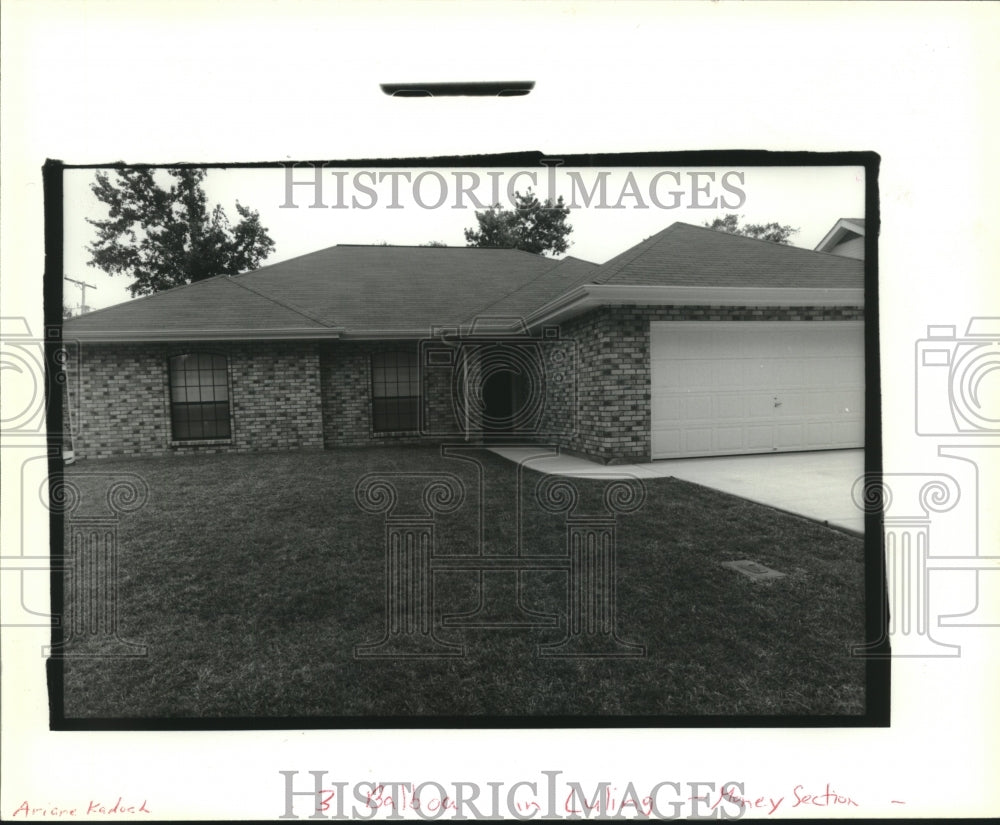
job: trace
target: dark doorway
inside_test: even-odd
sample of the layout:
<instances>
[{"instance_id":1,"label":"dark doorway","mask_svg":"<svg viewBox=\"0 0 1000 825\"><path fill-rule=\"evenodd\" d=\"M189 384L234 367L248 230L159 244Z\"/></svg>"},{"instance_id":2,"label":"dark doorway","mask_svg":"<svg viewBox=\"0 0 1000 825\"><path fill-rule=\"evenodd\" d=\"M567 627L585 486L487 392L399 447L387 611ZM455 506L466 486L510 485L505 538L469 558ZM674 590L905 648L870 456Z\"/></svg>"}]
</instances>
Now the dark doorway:
<instances>
[{"instance_id":1,"label":"dark doorway","mask_svg":"<svg viewBox=\"0 0 1000 825\"><path fill-rule=\"evenodd\" d=\"M525 402L527 379L523 372L510 369L497 369L489 374L482 383L483 417L482 427L485 439L501 440L506 437L516 434L518 420L521 416L522 408Z\"/></svg>"}]
</instances>

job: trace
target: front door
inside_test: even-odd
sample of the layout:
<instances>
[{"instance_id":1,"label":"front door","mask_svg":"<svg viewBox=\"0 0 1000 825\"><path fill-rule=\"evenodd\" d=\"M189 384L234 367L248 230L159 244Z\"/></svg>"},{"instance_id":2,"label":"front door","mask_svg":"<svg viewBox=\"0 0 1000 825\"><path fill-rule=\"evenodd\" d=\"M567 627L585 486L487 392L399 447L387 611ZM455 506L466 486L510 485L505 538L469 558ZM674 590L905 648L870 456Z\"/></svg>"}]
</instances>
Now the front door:
<instances>
[{"instance_id":1,"label":"front door","mask_svg":"<svg viewBox=\"0 0 1000 825\"><path fill-rule=\"evenodd\" d=\"M497 369L485 377L482 386L483 414L483 433L486 440L505 440L516 434L516 425L520 417L521 408L525 402L525 377L522 372L511 369Z\"/></svg>"}]
</instances>

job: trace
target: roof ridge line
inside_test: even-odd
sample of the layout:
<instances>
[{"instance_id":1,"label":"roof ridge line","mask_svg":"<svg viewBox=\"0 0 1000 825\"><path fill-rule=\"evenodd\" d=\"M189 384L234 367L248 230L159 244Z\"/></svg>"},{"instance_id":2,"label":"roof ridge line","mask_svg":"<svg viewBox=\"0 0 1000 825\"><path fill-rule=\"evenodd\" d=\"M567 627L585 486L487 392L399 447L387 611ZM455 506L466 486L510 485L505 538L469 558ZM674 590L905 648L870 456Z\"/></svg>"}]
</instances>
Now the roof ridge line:
<instances>
[{"instance_id":1,"label":"roof ridge line","mask_svg":"<svg viewBox=\"0 0 1000 825\"><path fill-rule=\"evenodd\" d=\"M650 247L642 248L647 241L652 241L685 222L675 221L668 226L636 244L632 248L633 254L616 264L614 268L609 268L606 277L612 277L626 266L646 251ZM606 283L600 278L604 276L600 275L595 279L595 283ZM614 256L611 260L627 253L630 250L626 250L618 256ZM602 270L607 265L608 261L601 265Z\"/></svg>"},{"instance_id":2,"label":"roof ridge line","mask_svg":"<svg viewBox=\"0 0 1000 825\"><path fill-rule=\"evenodd\" d=\"M537 281L562 264L565 259L557 259L559 260L548 259L553 261L553 265L540 272L536 277L527 281L501 296L498 297L479 309L471 316L466 316L465 321L472 320L481 316L484 311Z\"/></svg>"},{"instance_id":3,"label":"roof ridge line","mask_svg":"<svg viewBox=\"0 0 1000 825\"><path fill-rule=\"evenodd\" d=\"M279 306L283 307L312 321L319 324L323 327L331 329L336 328L336 326L305 311L292 304L280 300L244 283L234 280L231 276L227 276L226 281L257 295Z\"/></svg>"},{"instance_id":4,"label":"roof ridge line","mask_svg":"<svg viewBox=\"0 0 1000 825\"><path fill-rule=\"evenodd\" d=\"M754 241L788 249L792 249L819 254L831 254L804 247L800 247L790 243L782 243L761 238L757 238L739 233L729 232L723 230L719 230L706 226L701 226L684 222L676 222L688 226L697 229L752 241Z\"/></svg>"}]
</instances>

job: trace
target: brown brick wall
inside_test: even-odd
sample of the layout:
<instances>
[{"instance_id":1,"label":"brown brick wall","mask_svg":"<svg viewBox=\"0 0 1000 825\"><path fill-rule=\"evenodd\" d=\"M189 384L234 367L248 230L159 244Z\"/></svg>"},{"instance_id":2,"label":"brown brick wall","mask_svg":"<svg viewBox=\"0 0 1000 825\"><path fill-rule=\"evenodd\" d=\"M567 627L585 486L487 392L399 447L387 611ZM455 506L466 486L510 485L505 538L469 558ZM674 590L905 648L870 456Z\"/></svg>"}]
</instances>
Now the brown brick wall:
<instances>
[{"instance_id":1,"label":"brown brick wall","mask_svg":"<svg viewBox=\"0 0 1000 825\"><path fill-rule=\"evenodd\" d=\"M323 447L318 350L315 344L277 342L254 344L169 345L165 344L77 344L66 368L74 372L79 364L79 376L69 374L66 386L80 397L69 401L79 413L72 446L78 458L199 452L242 452L318 448ZM195 351L221 353L228 358L231 438L196 443L172 441L170 417L168 359L174 355Z\"/></svg>"},{"instance_id":2,"label":"brown brick wall","mask_svg":"<svg viewBox=\"0 0 1000 825\"><path fill-rule=\"evenodd\" d=\"M422 443L428 440L418 432L374 432L372 417L372 388L371 357L373 353L396 351L417 351L416 342L340 341L322 344L320 355L321 387L324 443L327 448L349 446ZM438 417L449 390L438 374L430 378L431 389L435 391L432 397L441 397L441 403L431 405L429 414ZM425 392L425 400L430 401Z\"/></svg>"},{"instance_id":3,"label":"brown brick wall","mask_svg":"<svg viewBox=\"0 0 1000 825\"><path fill-rule=\"evenodd\" d=\"M416 348L416 342L334 342L320 344L289 342L214 345L202 347L152 344L84 344L79 349L80 374L68 376L67 386L79 396L69 402L79 413L75 426L74 450L80 458L120 455L281 450L363 445L429 443L463 435L456 415L450 369L426 370L422 402L424 433L374 433L371 408L371 353ZM537 433L526 433L524 440L537 440L612 463L650 460L650 401L649 324L655 320L755 321L863 320L861 307L664 307L624 306L598 308L560 326L558 340L542 341L545 406ZM182 445L171 442L168 376L168 357L190 351L215 351L228 357L232 437L224 441ZM67 369L76 370L76 354L67 360Z\"/></svg>"}]
</instances>

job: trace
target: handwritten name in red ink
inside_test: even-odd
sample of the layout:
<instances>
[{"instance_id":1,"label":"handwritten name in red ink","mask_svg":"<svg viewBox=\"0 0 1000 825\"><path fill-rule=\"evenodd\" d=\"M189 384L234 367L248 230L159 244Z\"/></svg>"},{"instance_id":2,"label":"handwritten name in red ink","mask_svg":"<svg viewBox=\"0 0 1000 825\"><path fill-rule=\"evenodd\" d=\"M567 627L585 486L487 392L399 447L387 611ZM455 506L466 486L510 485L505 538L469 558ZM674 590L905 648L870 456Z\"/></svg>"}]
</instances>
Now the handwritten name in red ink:
<instances>
[{"instance_id":1,"label":"handwritten name in red ink","mask_svg":"<svg viewBox=\"0 0 1000 825\"><path fill-rule=\"evenodd\" d=\"M67 808L56 805L33 806L26 800L12 812L11 820L22 813L25 817L32 816L37 817L41 816L54 817L54 818L67 816L72 817L78 814L78 808Z\"/></svg>"},{"instance_id":2,"label":"handwritten name in red ink","mask_svg":"<svg viewBox=\"0 0 1000 825\"><path fill-rule=\"evenodd\" d=\"M16 818L19 814L25 817L50 817L55 818L85 816L119 816L145 814L152 814L145 799L139 804L126 804L123 797L119 796L113 804L107 804L107 800L93 799L89 800L86 808L80 807L66 807L58 805L31 805L28 800L24 800L12 813L11 819Z\"/></svg>"}]
</instances>

